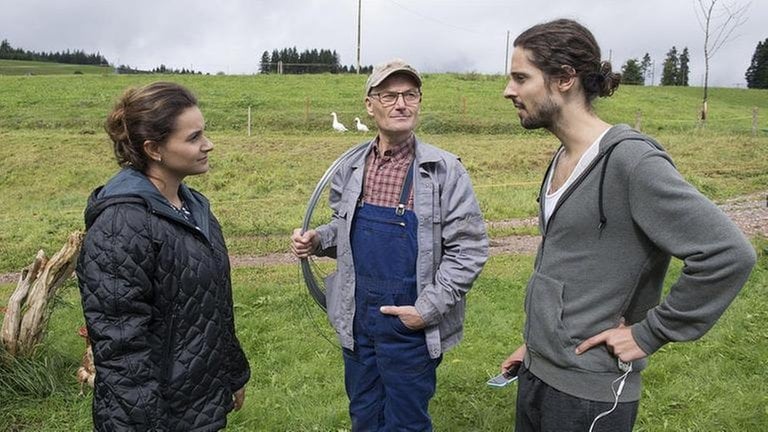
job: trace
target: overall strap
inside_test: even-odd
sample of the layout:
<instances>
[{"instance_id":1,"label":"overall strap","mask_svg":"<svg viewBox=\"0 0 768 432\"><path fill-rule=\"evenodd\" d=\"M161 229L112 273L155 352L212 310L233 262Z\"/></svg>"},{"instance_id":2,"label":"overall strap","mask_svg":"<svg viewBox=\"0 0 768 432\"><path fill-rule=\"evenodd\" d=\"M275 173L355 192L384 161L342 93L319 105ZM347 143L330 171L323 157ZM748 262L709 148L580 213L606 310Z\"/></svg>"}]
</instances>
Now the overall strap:
<instances>
[{"instance_id":1,"label":"overall strap","mask_svg":"<svg viewBox=\"0 0 768 432\"><path fill-rule=\"evenodd\" d=\"M415 162L415 155L408 168L406 176L400 196L399 203L397 207L395 212L398 216L402 216L405 212L405 210L410 194L413 181L413 170Z\"/></svg>"}]
</instances>

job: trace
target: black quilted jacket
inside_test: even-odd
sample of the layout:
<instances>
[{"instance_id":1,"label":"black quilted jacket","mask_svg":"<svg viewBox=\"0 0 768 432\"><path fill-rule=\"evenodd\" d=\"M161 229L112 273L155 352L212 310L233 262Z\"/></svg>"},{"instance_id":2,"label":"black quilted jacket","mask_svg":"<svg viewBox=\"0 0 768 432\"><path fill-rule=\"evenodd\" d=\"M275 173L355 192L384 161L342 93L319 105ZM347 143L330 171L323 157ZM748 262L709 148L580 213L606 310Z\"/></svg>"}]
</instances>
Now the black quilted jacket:
<instances>
[{"instance_id":1,"label":"black quilted jacket","mask_svg":"<svg viewBox=\"0 0 768 432\"><path fill-rule=\"evenodd\" d=\"M94 429L100 431L217 431L226 425L226 415L233 407L233 393L245 385L250 375L249 366L235 334L228 254L219 224L202 195L182 185L181 193L194 221L188 222L172 208L143 174L133 169L123 169L103 187L95 190L89 199L85 215L87 232L77 268L84 313L93 348L96 372L93 406Z\"/></svg>"}]
</instances>

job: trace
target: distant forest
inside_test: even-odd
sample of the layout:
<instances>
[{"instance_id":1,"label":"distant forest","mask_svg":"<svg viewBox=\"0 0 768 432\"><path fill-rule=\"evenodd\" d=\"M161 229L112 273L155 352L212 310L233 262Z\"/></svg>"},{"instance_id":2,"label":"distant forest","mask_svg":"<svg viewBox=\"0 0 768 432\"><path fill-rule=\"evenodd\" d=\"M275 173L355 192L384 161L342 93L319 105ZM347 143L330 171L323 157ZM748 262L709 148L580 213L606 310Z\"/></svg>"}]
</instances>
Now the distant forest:
<instances>
[{"instance_id":1,"label":"distant forest","mask_svg":"<svg viewBox=\"0 0 768 432\"><path fill-rule=\"evenodd\" d=\"M264 51L261 57L260 64L260 72L265 74L272 73L294 74L345 73L356 73L356 66L352 65L348 67L345 65L341 65L340 58L335 50L323 49L308 49L298 53L297 47L278 49L271 51ZM367 74L371 72L374 66L361 66L361 73Z\"/></svg>"},{"instance_id":2,"label":"distant forest","mask_svg":"<svg viewBox=\"0 0 768 432\"><path fill-rule=\"evenodd\" d=\"M12 47L8 40L4 39L0 44L0 59L11 60L37 61L67 64L107 66L111 66L110 62L100 53L93 54L89 54L81 50L47 53L49 52L38 52ZM160 66L149 70L140 70L127 65L120 65L115 68L116 74L148 74L152 73L173 74L202 74L191 69L173 69L161 64Z\"/></svg>"},{"instance_id":3,"label":"distant forest","mask_svg":"<svg viewBox=\"0 0 768 432\"><path fill-rule=\"evenodd\" d=\"M4 39L0 44L0 59L36 61L52 62L68 64L89 65L108 66L109 64L106 58L99 53L93 54L88 54L81 50L58 52L53 53L29 51L19 48L13 48L8 41Z\"/></svg>"},{"instance_id":4,"label":"distant forest","mask_svg":"<svg viewBox=\"0 0 768 432\"><path fill-rule=\"evenodd\" d=\"M169 74L197 74L201 76L202 72L184 68L180 69L175 69L169 68L162 64L160 66L148 71L139 69L133 68L127 65L121 65L116 68L115 71L118 74L150 74L154 73Z\"/></svg>"}]
</instances>

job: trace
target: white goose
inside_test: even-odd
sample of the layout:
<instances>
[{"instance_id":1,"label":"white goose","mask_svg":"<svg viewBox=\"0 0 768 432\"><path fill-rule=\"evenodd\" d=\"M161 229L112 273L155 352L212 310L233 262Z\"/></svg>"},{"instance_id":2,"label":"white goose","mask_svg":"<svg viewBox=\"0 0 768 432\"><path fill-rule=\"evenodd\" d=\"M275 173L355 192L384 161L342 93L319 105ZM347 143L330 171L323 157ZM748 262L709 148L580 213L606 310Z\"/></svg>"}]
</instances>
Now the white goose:
<instances>
[{"instance_id":1,"label":"white goose","mask_svg":"<svg viewBox=\"0 0 768 432\"><path fill-rule=\"evenodd\" d=\"M364 124L362 123L358 117L355 117L356 127L358 131L365 132L369 132L369 128Z\"/></svg>"},{"instance_id":2,"label":"white goose","mask_svg":"<svg viewBox=\"0 0 768 432\"><path fill-rule=\"evenodd\" d=\"M343 124L338 121L337 116L335 112L332 112L331 114L333 118L333 122L332 125L333 129L339 132L345 132L349 130L343 125Z\"/></svg>"}]
</instances>

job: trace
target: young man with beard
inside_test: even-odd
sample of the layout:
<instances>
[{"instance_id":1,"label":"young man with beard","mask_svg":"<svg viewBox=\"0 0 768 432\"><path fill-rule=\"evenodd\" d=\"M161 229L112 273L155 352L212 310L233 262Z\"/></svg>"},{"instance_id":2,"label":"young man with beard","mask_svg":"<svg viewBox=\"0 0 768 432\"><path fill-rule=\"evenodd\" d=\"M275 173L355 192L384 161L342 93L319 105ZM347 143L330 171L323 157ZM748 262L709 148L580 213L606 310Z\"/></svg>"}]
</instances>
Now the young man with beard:
<instances>
[{"instance_id":1,"label":"young man with beard","mask_svg":"<svg viewBox=\"0 0 768 432\"><path fill-rule=\"evenodd\" d=\"M414 134L421 103L421 77L415 69L397 58L377 66L367 80L365 91L365 106L378 127L378 136L351 154L333 176L329 201L334 213L331 222L304 233L297 229L291 237L293 254L302 259L312 254L335 257L338 271L326 280L328 315L343 347L345 382L353 431L428 431L433 429L427 407L436 389L436 370L443 353L458 343L463 335L465 296L486 262L488 245L484 222L467 173L456 156L418 140Z\"/></svg>"},{"instance_id":2,"label":"young man with beard","mask_svg":"<svg viewBox=\"0 0 768 432\"><path fill-rule=\"evenodd\" d=\"M546 128L562 143L545 174L539 196L541 241L526 292L524 342L501 366L503 371L519 366L516 431L632 431L641 395L641 374L648 357L668 342L694 340L709 330L745 284L755 260L755 251L728 217L679 175L666 151L651 138L623 125L610 125L597 116L591 104L597 96L608 97L617 89L621 76L612 72L610 63L600 61L600 49L590 31L574 21L561 19L531 27L515 39L509 83L503 94L516 106L522 126L528 129ZM672 256L684 261L684 269L666 297L660 301L663 282Z\"/></svg>"}]
</instances>

